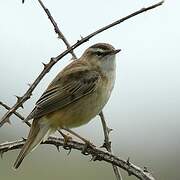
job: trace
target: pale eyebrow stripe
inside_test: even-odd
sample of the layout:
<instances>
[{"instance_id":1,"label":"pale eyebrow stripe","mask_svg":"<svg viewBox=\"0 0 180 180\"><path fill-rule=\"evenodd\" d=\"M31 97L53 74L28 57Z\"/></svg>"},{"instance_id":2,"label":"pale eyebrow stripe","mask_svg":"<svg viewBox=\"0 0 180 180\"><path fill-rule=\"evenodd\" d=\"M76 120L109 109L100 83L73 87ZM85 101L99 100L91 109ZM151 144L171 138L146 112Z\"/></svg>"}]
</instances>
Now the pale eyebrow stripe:
<instances>
[{"instance_id":1,"label":"pale eyebrow stripe","mask_svg":"<svg viewBox=\"0 0 180 180\"><path fill-rule=\"evenodd\" d=\"M92 48L93 53L94 52L98 52L98 51L103 53L103 52L107 51L106 50L99 48Z\"/></svg>"}]
</instances>

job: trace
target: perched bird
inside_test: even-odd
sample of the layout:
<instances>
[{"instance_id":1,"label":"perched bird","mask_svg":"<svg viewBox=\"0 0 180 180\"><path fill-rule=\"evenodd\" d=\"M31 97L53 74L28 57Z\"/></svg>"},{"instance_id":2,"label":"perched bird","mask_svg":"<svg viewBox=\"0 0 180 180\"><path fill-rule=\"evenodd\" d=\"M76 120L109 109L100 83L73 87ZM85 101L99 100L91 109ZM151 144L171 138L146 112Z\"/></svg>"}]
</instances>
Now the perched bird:
<instances>
[{"instance_id":1,"label":"perched bird","mask_svg":"<svg viewBox=\"0 0 180 180\"><path fill-rule=\"evenodd\" d=\"M16 162L15 160L14 168L17 169L27 154L31 152L35 148L52 133L59 129L64 128L71 128L80 126L87 123L94 117L99 114L107 102L111 94L113 87L114 87L116 66L115 56L121 49L115 49L112 45L104 43L99 43L92 46L85 50L85 51L79 59L75 60L65 67L55 78L50 84L46 90L37 102L35 107L26 119L26 121L33 119L33 122L27 139L18 156Z\"/></svg>"}]
</instances>

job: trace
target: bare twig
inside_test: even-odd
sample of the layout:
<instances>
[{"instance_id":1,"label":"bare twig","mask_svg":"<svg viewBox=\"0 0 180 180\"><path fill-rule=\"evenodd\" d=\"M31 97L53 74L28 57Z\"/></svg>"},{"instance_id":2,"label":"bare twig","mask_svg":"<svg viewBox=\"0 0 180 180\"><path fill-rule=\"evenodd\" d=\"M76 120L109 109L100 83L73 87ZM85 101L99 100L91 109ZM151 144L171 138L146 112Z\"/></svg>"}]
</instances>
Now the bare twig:
<instances>
[{"instance_id":1,"label":"bare twig","mask_svg":"<svg viewBox=\"0 0 180 180\"><path fill-rule=\"evenodd\" d=\"M14 114L23 121L24 121L25 118L19 113L15 111ZM0 105L4 107L6 110L10 110L10 107L5 104L1 101L0 100ZM28 122L25 122L30 128L31 126L32 125Z\"/></svg>"},{"instance_id":2,"label":"bare twig","mask_svg":"<svg viewBox=\"0 0 180 180\"><path fill-rule=\"evenodd\" d=\"M62 39L65 44L68 50L70 47L71 47L68 41L64 35L60 30L56 22L50 12L47 8L48 7L44 7L46 6L41 2L43 1L39 0L38 1L43 9L47 15L51 22L54 27L55 34L56 33L58 34L58 38ZM77 59L77 58L74 52L72 51L69 52L71 53L73 58L76 59Z\"/></svg>"},{"instance_id":3,"label":"bare twig","mask_svg":"<svg viewBox=\"0 0 180 180\"><path fill-rule=\"evenodd\" d=\"M124 168L119 165L114 164L116 163L110 162L112 164L116 177L116 179L119 175L121 179L121 175L119 172L115 172L118 171L117 166L122 168L123 169L128 172L129 175L134 175L140 179L145 180L155 180L150 173L146 170L146 172L138 167L129 162L129 161L130 160L126 161L119 159L119 164L124 165ZM0 156L2 157L4 153L9 151L21 148L24 144L25 140L23 139L24 140L19 140L11 142L7 142L0 144ZM59 146L64 146L64 139L52 137L49 137L47 141L42 144L50 144L55 145L59 150ZM80 143L75 141L71 141L71 143L69 142L67 142L66 147L66 149L70 150L71 149L77 149L81 151L84 150L84 145ZM94 150L91 154L88 149L93 147L87 147L87 151L88 153L92 155L94 161L97 160L103 160L109 163L108 158L103 159L98 157L96 154L100 154L98 152L94 152ZM24 120L24 117L20 114L16 112L14 114L22 120ZM0 105L1 105L7 109L11 108L9 107L2 102L0 100ZM104 121L104 116L102 117L103 121L103 124L107 122ZM108 138L104 141L108 141L109 142ZM100 113L100 116L102 116L102 113ZM30 122L28 126L31 126ZM105 130L104 130L104 132L109 132ZM102 127L108 127L106 126L102 125L104 126ZM101 152L106 153L106 152L101 151ZM126 164L129 166L127 168ZM73 146L71 144L72 142ZM112 153L111 155L113 156ZM142 176L143 178L140 177ZM107 147L106 145L105 147ZM123 162L127 162L125 163Z\"/></svg>"},{"instance_id":4,"label":"bare twig","mask_svg":"<svg viewBox=\"0 0 180 180\"><path fill-rule=\"evenodd\" d=\"M103 125L104 139L104 145L103 143L102 147L105 147L108 152L112 153L112 149L111 144L109 137L109 134L112 129L109 129L106 123L104 115L102 111L101 111L99 115L101 119L102 127ZM120 172L120 171L117 166L113 165L112 165L114 173L115 173L116 179L121 180L122 180L122 176Z\"/></svg>"},{"instance_id":5,"label":"bare twig","mask_svg":"<svg viewBox=\"0 0 180 180\"><path fill-rule=\"evenodd\" d=\"M146 8L143 8L137 11L110 24L92 33L78 41L73 45L62 53L56 57L52 58L51 59L48 64L44 64L44 68L43 70L35 80L31 86L29 88L25 94L21 97L19 97L17 101L14 105L2 118L0 123L0 127L5 123L9 121L9 117L20 107L22 107L23 103L29 99L33 91L38 84L45 75L47 74L54 64L55 64L66 55L76 48L82 44L86 42L91 38L100 33L118 24L122 23L122 22L135 16L142 13L155 8L163 4L165 2L163 1L153 5Z\"/></svg>"},{"instance_id":6,"label":"bare twig","mask_svg":"<svg viewBox=\"0 0 180 180\"><path fill-rule=\"evenodd\" d=\"M104 144L101 146L103 147L107 148L105 149L108 150L110 153L111 151L111 143L109 139L109 134L112 129L109 129L106 123L105 118L103 112L100 112L99 116L100 116L103 128L104 135L105 139L104 140Z\"/></svg>"},{"instance_id":7,"label":"bare twig","mask_svg":"<svg viewBox=\"0 0 180 180\"><path fill-rule=\"evenodd\" d=\"M94 158L92 158L95 162L96 160L100 161L104 161L110 163L119 167L123 169L129 173L127 174L130 174L136 176L138 179L143 180L155 180L151 174L151 173L147 171L147 168L145 171L142 169L129 162L130 161L123 160L115 156L108 152L102 151L101 149L94 147L87 147L85 155L90 155ZM16 149L18 149L22 147L25 141L26 140L16 140L18 141L8 142L7 142L0 144L0 154L3 155L3 153ZM74 149L78 150L82 152L84 149L84 144L73 140L66 142L66 146L64 148L68 150ZM62 138L53 137L49 137L48 140L43 143L44 144L50 144L56 146L59 150L59 146L64 146L64 139Z\"/></svg>"}]
</instances>

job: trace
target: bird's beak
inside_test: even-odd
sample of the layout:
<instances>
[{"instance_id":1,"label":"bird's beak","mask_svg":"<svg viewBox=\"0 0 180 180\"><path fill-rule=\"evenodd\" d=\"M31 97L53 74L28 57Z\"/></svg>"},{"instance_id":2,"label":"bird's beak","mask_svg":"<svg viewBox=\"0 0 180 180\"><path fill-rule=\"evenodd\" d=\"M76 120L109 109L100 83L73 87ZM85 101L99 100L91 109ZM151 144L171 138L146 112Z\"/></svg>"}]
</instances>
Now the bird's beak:
<instances>
[{"instance_id":1,"label":"bird's beak","mask_svg":"<svg viewBox=\"0 0 180 180\"><path fill-rule=\"evenodd\" d=\"M116 50L112 50L102 53L105 55L114 55L120 52L122 50L120 49L114 49Z\"/></svg>"},{"instance_id":2,"label":"bird's beak","mask_svg":"<svg viewBox=\"0 0 180 180\"><path fill-rule=\"evenodd\" d=\"M114 54L116 54L120 52L122 50L120 49L116 49L115 51L114 49Z\"/></svg>"}]
</instances>

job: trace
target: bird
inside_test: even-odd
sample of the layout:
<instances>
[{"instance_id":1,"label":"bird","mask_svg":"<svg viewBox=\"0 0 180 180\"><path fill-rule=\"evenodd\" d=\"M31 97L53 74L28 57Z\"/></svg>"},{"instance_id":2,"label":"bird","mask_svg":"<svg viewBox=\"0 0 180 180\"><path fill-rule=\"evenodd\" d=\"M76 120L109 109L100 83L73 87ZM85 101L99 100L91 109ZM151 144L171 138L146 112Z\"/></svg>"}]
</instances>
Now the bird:
<instances>
[{"instance_id":1,"label":"bird","mask_svg":"<svg viewBox=\"0 0 180 180\"><path fill-rule=\"evenodd\" d=\"M116 54L120 52L120 49L116 49L111 45L107 43L98 43L87 48L79 59L73 61L62 70L57 75L54 79L49 85L42 95L36 103L34 108L25 120L26 122L33 119L33 121L27 139L20 152L14 164L14 169L17 169L19 167L26 155L33 151L41 142L46 140L50 134L54 133L57 130L65 128L70 128L78 127L87 123L102 111L102 110L108 101L112 91L115 83L116 69Z\"/></svg>"}]
</instances>

